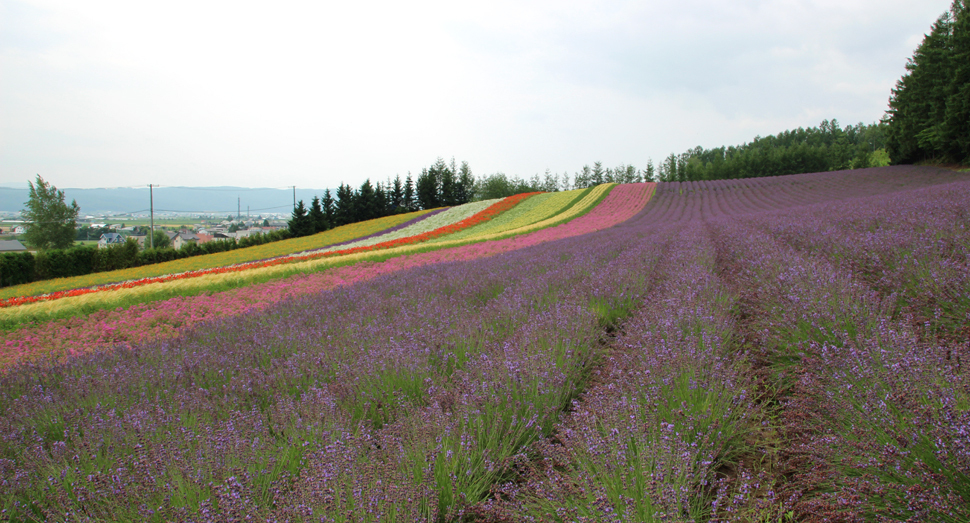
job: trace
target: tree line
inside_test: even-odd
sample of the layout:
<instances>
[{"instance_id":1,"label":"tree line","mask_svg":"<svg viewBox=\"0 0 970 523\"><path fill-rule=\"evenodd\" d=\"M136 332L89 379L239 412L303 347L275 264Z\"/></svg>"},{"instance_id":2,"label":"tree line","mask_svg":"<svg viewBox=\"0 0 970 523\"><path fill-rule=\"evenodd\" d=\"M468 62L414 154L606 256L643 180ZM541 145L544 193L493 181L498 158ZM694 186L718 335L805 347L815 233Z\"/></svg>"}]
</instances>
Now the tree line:
<instances>
[{"instance_id":1,"label":"tree line","mask_svg":"<svg viewBox=\"0 0 970 523\"><path fill-rule=\"evenodd\" d=\"M843 128L834 120L825 120L817 127L799 128L764 137L757 137L749 143L733 146L705 149L699 146L678 155L672 154L657 166L656 179L660 181L692 181L773 176L883 166L889 164L889 156L885 148L887 125L883 123L849 125Z\"/></svg>"},{"instance_id":2,"label":"tree line","mask_svg":"<svg viewBox=\"0 0 970 523\"><path fill-rule=\"evenodd\" d=\"M228 251L281 240L292 237L287 229L267 233L255 234L239 239L232 238L210 241L203 244L191 242L178 249L170 247L141 248L136 240L130 237L124 242L101 248L91 245L77 245L63 249L49 248L33 253L28 251L22 252L0 253L0 287L64 277L70 277L155 264L202 255ZM154 231L167 241L167 237L160 231Z\"/></svg>"},{"instance_id":3,"label":"tree line","mask_svg":"<svg viewBox=\"0 0 970 523\"><path fill-rule=\"evenodd\" d=\"M301 199L297 204L287 226L293 236L306 236L348 224L396 214L464 204L469 202L501 198L528 192L550 192L589 187L604 183L632 183L653 180L653 167L651 162L644 171L632 165L621 165L615 168L604 168L602 162L595 162L592 167L588 165L575 174L572 183L568 173L553 173L548 170L541 177L538 173L529 179L497 173L476 178L466 160L457 165L453 157L449 164L440 156L432 165L422 170L415 180L410 173L402 180L400 175L383 183L372 184L369 178L357 188L341 183L333 194L328 188L321 197L315 196L308 207Z\"/></svg>"},{"instance_id":4,"label":"tree line","mask_svg":"<svg viewBox=\"0 0 970 523\"><path fill-rule=\"evenodd\" d=\"M966 0L955 0L948 11L939 17L907 63L907 72L897 83L890 98L888 116L887 150L894 163L910 163L929 161L970 164L970 6Z\"/></svg>"}]
</instances>

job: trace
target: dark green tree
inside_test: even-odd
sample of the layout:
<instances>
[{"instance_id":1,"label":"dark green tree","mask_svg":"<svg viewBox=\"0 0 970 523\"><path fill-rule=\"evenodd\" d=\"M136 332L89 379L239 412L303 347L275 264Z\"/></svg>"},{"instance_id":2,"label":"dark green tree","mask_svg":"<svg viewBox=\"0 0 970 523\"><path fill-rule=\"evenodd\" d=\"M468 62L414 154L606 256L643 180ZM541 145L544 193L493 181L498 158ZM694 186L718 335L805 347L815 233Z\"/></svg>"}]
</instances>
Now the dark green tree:
<instances>
[{"instance_id":1,"label":"dark green tree","mask_svg":"<svg viewBox=\"0 0 970 523\"><path fill-rule=\"evenodd\" d=\"M415 194L414 184L410 172L408 172L404 186L403 205L406 211L412 211L417 210L417 204Z\"/></svg>"},{"instance_id":2,"label":"dark green tree","mask_svg":"<svg viewBox=\"0 0 970 523\"><path fill-rule=\"evenodd\" d=\"M373 219L381 216L381 212L377 195L374 187L368 178L362 184L357 193L355 201L355 221L363 221Z\"/></svg>"},{"instance_id":3,"label":"dark green tree","mask_svg":"<svg viewBox=\"0 0 970 523\"><path fill-rule=\"evenodd\" d=\"M390 194L390 206L393 212L402 212L404 205L404 187L399 174L395 176Z\"/></svg>"},{"instance_id":4,"label":"dark green tree","mask_svg":"<svg viewBox=\"0 0 970 523\"><path fill-rule=\"evenodd\" d=\"M463 161L458 171L456 190L456 201L460 204L469 203L475 196L475 178L467 161Z\"/></svg>"},{"instance_id":5,"label":"dark green tree","mask_svg":"<svg viewBox=\"0 0 970 523\"><path fill-rule=\"evenodd\" d=\"M325 214L322 208L320 197L314 196L311 202L311 206L308 214L309 220L313 226L314 232L322 232L327 230L330 228Z\"/></svg>"},{"instance_id":6,"label":"dark green tree","mask_svg":"<svg viewBox=\"0 0 970 523\"><path fill-rule=\"evenodd\" d=\"M335 202L329 188L325 190L324 195L321 201L321 205L327 221L328 228L332 228L334 226L335 214Z\"/></svg>"},{"instance_id":7,"label":"dark green tree","mask_svg":"<svg viewBox=\"0 0 970 523\"><path fill-rule=\"evenodd\" d=\"M288 227L291 234L295 237L307 236L314 233L314 225L311 220L303 201L299 200L298 205L294 208L292 216L288 223Z\"/></svg>"},{"instance_id":8,"label":"dark green tree","mask_svg":"<svg viewBox=\"0 0 970 523\"><path fill-rule=\"evenodd\" d=\"M337 226L344 225L356 222L356 217L355 204L356 196L354 190L348 185L341 183L336 192L335 213L334 224Z\"/></svg>"},{"instance_id":9,"label":"dark green tree","mask_svg":"<svg viewBox=\"0 0 970 523\"><path fill-rule=\"evenodd\" d=\"M379 216L386 216L390 214L390 201L388 184L377 183L375 187L375 193L376 205L379 211Z\"/></svg>"},{"instance_id":10,"label":"dark green tree","mask_svg":"<svg viewBox=\"0 0 970 523\"><path fill-rule=\"evenodd\" d=\"M441 206L439 181L436 176L436 172L428 169L423 169L416 182L416 197L418 205L423 209L433 209Z\"/></svg>"},{"instance_id":11,"label":"dark green tree","mask_svg":"<svg viewBox=\"0 0 970 523\"><path fill-rule=\"evenodd\" d=\"M447 165L440 156L433 165L428 170L431 175L437 180L439 193L438 198L440 205L449 206L453 206L457 204L456 195L456 176L454 170Z\"/></svg>"},{"instance_id":12,"label":"dark green tree","mask_svg":"<svg viewBox=\"0 0 970 523\"><path fill-rule=\"evenodd\" d=\"M27 224L27 228L24 238L27 243L40 250L55 249L65 249L72 245L76 236L76 220L79 212L79 208L75 199L69 206L65 202L65 194L52 185L48 184L41 176L37 174L36 183L29 182L29 200L24 203L25 207L21 212L21 216Z\"/></svg>"},{"instance_id":13,"label":"dark green tree","mask_svg":"<svg viewBox=\"0 0 970 523\"><path fill-rule=\"evenodd\" d=\"M954 15L951 39L951 56L952 75L948 92L946 118L941 130L943 135L945 156L952 161L970 165L970 3L966 0L956 0L951 9Z\"/></svg>"},{"instance_id":14,"label":"dark green tree","mask_svg":"<svg viewBox=\"0 0 970 523\"><path fill-rule=\"evenodd\" d=\"M894 163L911 163L926 160L938 160L956 162L967 162L970 155L970 86L970 67L966 64L970 56L969 13L966 0L955 0L948 11L939 17L907 63L907 72L897 83L892 93L888 112L887 150Z\"/></svg>"}]
</instances>

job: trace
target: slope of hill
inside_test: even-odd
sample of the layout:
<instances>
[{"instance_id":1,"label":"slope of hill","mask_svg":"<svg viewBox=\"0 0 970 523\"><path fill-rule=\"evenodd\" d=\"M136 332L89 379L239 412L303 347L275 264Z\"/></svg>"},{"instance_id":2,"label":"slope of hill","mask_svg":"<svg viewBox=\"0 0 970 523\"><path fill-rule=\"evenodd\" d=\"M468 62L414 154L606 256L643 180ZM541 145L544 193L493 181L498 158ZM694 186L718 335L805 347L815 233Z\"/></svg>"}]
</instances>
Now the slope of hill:
<instances>
[{"instance_id":1,"label":"slope of hill","mask_svg":"<svg viewBox=\"0 0 970 523\"><path fill-rule=\"evenodd\" d=\"M970 177L934 168L892 168L702 183L616 186L570 221L510 237L383 253L353 264L308 267L308 272L215 293L181 297L6 331L0 346L30 352L56 347L57 355L10 367L0 377L0 463L6 480L0 501L14 520L80 513L111 521L252 517L260 520L409 521L659 521L661 512L682 521L820 520L838 518L941 521L970 519L966 426L970 418L965 323L970 311Z\"/></svg>"}]
</instances>

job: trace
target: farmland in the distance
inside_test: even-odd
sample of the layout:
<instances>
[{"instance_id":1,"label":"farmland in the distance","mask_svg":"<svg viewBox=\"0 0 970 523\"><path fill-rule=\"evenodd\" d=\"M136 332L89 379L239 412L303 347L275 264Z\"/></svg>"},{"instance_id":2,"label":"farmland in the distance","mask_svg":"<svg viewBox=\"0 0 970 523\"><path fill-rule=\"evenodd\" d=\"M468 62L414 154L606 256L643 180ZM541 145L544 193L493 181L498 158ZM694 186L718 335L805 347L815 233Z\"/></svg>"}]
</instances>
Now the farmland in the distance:
<instances>
[{"instance_id":1,"label":"farmland in the distance","mask_svg":"<svg viewBox=\"0 0 970 523\"><path fill-rule=\"evenodd\" d=\"M583 191L523 196L409 217L325 240L228 269L199 259L203 271L155 281L104 275L102 283L124 284L76 293L71 282L50 282L52 295L21 288L0 312L0 521L427 521L436 522L601 521L970 521L970 379L963 365L970 357L970 175L931 167L902 166L741 180L602 186Z\"/></svg>"}]
</instances>

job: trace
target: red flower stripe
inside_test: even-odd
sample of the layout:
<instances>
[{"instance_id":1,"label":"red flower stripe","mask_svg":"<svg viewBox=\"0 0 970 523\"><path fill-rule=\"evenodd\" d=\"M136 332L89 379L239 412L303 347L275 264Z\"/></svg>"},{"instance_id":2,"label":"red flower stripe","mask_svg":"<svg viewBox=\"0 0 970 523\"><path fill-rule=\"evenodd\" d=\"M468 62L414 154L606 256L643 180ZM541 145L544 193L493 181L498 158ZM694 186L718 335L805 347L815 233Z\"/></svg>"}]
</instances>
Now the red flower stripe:
<instances>
[{"instance_id":1,"label":"red flower stripe","mask_svg":"<svg viewBox=\"0 0 970 523\"><path fill-rule=\"evenodd\" d=\"M186 272L178 274L146 278L116 284L54 292L46 295L17 297L0 300L0 308L17 306L44 301L50 301L62 298L137 287L154 283L160 283L215 274L222 274L328 257L350 254L417 243L460 231L472 226L485 222L510 209L528 197L539 193L534 192L516 195L505 198L470 217L455 223L424 233L372 245L295 257L282 257L262 261Z\"/></svg>"}]
</instances>

